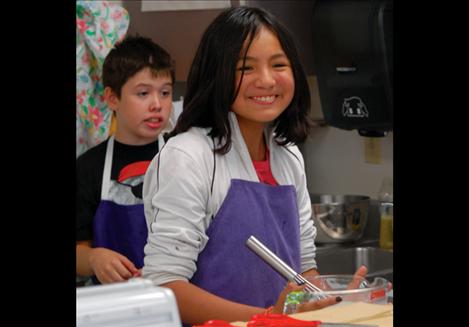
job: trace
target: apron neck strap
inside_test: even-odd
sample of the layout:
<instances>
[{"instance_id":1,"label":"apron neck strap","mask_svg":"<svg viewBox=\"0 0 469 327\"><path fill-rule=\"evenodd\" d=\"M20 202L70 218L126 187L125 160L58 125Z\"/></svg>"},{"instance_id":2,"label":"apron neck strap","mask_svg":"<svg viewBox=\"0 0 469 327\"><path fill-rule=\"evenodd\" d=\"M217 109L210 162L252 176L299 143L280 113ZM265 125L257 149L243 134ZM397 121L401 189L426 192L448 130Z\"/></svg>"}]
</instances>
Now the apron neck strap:
<instances>
[{"instance_id":1,"label":"apron neck strap","mask_svg":"<svg viewBox=\"0 0 469 327\"><path fill-rule=\"evenodd\" d=\"M109 138L108 142L106 152L104 169L103 174L102 184L101 197L102 200L106 200L108 196L110 184L111 176L111 172L113 155L114 139L114 135L113 135Z\"/></svg>"}]
</instances>

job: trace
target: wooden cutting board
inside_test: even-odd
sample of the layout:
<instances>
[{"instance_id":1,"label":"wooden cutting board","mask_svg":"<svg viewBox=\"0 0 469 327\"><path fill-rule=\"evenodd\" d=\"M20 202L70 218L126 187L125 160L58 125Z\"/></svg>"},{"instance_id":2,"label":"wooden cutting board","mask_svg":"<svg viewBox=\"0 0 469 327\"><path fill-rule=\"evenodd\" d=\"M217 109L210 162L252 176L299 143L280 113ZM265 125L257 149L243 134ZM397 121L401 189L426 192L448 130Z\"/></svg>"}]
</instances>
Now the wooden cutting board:
<instances>
[{"instance_id":1,"label":"wooden cutting board","mask_svg":"<svg viewBox=\"0 0 469 327\"><path fill-rule=\"evenodd\" d=\"M376 325L380 327L393 327L393 305L391 304L382 305L359 302L355 302L351 303L346 303L335 305L322 309L308 312L293 314L290 316L302 320L319 320L324 322L361 324ZM231 325L242 327L246 327L246 322L236 322Z\"/></svg>"}]
</instances>

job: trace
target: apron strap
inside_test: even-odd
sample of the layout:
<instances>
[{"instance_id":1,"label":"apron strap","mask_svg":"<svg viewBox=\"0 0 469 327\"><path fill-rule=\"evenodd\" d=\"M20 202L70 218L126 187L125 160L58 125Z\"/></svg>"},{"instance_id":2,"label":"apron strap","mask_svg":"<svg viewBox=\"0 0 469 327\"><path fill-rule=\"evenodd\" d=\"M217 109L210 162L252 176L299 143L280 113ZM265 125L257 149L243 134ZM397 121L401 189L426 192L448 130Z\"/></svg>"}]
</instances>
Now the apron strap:
<instances>
[{"instance_id":1,"label":"apron strap","mask_svg":"<svg viewBox=\"0 0 469 327\"><path fill-rule=\"evenodd\" d=\"M162 149L165 143L163 135L165 133L161 132L158 136L158 153Z\"/></svg>"},{"instance_id":2,"label":"apron strap","mask_svg":"<svg viewBox=\"0 0 469 327\"><path fill-rule=\"evenodd\" d=\"M102 184L101 197L102 200L107 200L108 198L110 184L112 163L113 155L114 139L114 135L113 135L109 138L108 142L106 152L104 169L103 174Z\"/></svg>"}]
</instances>

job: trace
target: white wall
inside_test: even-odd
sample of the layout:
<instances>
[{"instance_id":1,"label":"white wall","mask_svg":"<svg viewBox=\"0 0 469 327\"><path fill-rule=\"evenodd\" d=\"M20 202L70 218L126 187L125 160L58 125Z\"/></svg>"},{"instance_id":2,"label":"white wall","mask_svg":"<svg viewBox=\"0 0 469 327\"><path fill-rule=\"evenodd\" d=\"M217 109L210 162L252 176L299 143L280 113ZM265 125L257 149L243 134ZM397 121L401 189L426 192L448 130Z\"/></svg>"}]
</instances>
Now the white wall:
<instances>
[{"instance_id":1,"label":"white wall","mask_svg":"<svg viewBox=\"0 0 469 327\"><path fill-rule=\"evenodd\" d=\"M328 126L315 128L305 143L300 148L303 154L305 161L309 191L313 193L354 194L366 195L376 199L383 178L393 176L393 132L382 138L377 139L381 148L381 164L375 164L367 163L365 159L365 138L359 135L356 130L351 131L343 130Z\"/></svg>"}]
</instances>

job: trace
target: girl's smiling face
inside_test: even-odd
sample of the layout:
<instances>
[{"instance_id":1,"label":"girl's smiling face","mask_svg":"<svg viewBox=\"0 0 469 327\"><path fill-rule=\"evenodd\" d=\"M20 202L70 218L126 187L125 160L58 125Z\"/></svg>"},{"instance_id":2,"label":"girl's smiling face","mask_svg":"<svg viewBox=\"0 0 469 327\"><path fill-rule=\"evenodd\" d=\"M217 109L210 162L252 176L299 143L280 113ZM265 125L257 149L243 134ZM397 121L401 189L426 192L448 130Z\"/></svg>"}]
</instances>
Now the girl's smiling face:
<instances>
[{"instance_id":1,"label":"girl's smiling face","mask_svg":"<svg viewBox=\"0 0 469 327\"><path fill-rule=\"evenodd\" d=\"M265 124L273 121L286 109L293 99L295 83L290 61L283 50L276 35L266 28L262 27L254 38L250 46L246 55L246 60L243 67L243 59L244 49L241 53L241 58L238 60L235 81L235 89L237 88L243 71L244 73L237 97L232 105L232 111L236 113L239 124L258 124L263 127Z\"/></svg>"}]
</instances>

